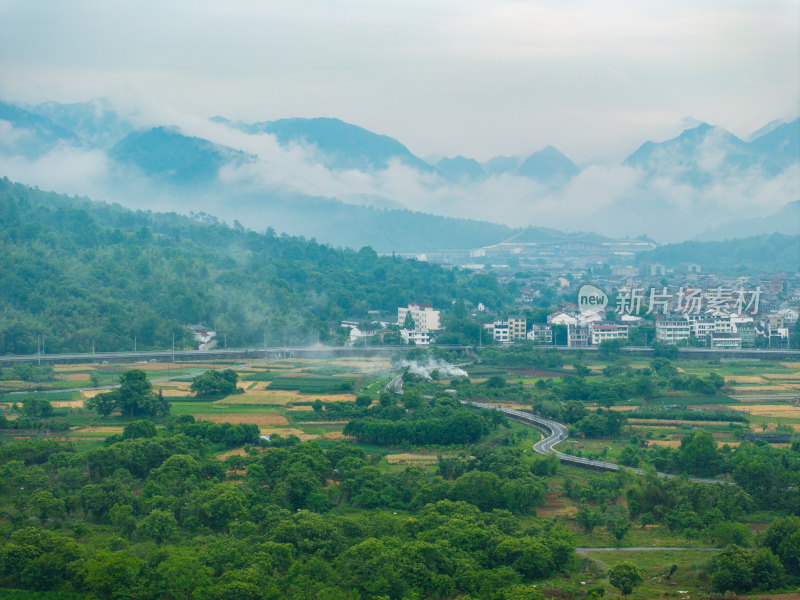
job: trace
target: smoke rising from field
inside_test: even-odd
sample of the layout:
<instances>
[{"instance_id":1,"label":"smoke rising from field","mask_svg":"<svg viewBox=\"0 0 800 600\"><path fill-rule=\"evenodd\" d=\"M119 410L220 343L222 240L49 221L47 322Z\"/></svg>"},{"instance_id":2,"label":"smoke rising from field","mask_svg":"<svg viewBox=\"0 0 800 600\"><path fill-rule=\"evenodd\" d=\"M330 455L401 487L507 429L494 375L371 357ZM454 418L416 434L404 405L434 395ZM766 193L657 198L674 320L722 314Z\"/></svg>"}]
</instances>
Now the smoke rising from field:
<instances>
[{"instance_id":1,"label":"smoke rising from field","mask_svg":"<svg viewBox=\"0 0 800 600\"><path fill-rule=\"evenodd\" d=\"M427 379L431 379L431 373L437 370L441 378L449 379L457 377L467 377L468 373L464 370L456 366L440 360L433 359L429 359L425 362L404 360L399 363L400 368L407 368L413 374Z\"/></svg>"}]
</instances>

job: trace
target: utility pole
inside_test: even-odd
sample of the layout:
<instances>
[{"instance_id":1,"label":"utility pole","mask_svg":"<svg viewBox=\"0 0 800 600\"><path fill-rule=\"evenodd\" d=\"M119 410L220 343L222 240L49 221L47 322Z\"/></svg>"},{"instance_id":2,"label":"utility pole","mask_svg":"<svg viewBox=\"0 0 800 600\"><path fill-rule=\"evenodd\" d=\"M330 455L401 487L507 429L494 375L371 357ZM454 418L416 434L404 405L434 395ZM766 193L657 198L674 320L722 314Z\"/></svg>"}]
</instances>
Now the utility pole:
<instances>
[{"instance_id":1,"label":"utility pole","mask_svg":"<svg viewBox=\"0 0 800 600\"><path fill-rule=\"evenodd\" d=\"M174 332L173 330L172 337L172 361L174 364L175 356L175 337Z\"/></svg>"},{"instance_id":2,"label":"utility pole","mask_svg":"<svg viewBox=\"0 0 800 600\"><path fill-rule=\"evenodd\" d=\"M134 337L134 352L138 351L137 350L137 339L135 335Z\"/></svg>"},{"instance_id":3,"label":"utility pole","mask_svg":"<svg viewBox=\"0 0 800 600\"><path fill-rule=\"evenodd\" d=\"M40 337L41 336L37 335L37 354L38 364L40 367L41 363L41 346Z\"/></svg>"}]
</instances>

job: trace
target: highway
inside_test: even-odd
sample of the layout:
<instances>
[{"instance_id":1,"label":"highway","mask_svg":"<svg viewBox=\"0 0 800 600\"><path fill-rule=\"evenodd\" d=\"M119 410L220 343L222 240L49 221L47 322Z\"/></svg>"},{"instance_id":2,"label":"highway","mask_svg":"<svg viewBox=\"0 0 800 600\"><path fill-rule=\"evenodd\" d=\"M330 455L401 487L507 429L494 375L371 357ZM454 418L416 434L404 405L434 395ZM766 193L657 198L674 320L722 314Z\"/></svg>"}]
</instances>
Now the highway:
<instances>
[{"instance_id":1,"label":"highway","mask_svg":"<svg viewBox=\"0 0 800 600\"><path fill-rule=\"evenodd\" d=\"M562 453L556 450L555 446L568 438L568 430L566 426L553 420L538 416L528 412L504 408L498 405L465 401L461 400L462 404L493 410L499 410L512 419L531 426L545 433L546 437L533 445L533 451L543 455L554 454L564 463L579 467L591 469L618 472L622 469L628 470L639 474L646 474L643 469L628 467L621 467L615 463L578 457ZM736 485L732 482L727 482L713 479L688 477L692 481L702 483ZM672 474L657 472L658 477L670 479L678 476Z\"/></svg>"},{"instance_id":2,"label":"highway","mask_svg":"<svg viewBox=\"0 0 800 600\"><path fill-rule=\"evenodd\" d=\"M329 346L314 345L308 346L259 347L239 348L216 348L204 351L196 350L174 350L99 352L53 354L0 355L0 364L34 363L81 362L99 363L103 361L139 361L156 360L161 362L170 361L190 361L244 357L307 356L392 354L411 347L395 346ZM678 348L679 357L686 359L745 359L800 360L800 350L751 349ZM599 350L595 347L582 348L558 346L542 346L542 350L553 349L563 353L580 352L594 353ZM647 347L624 347L620 350L626 354L651 356L653 350ZM474 346L454 345L436 345L437 348L469 353L473 352Z\"/></svg>"}]
</instances>

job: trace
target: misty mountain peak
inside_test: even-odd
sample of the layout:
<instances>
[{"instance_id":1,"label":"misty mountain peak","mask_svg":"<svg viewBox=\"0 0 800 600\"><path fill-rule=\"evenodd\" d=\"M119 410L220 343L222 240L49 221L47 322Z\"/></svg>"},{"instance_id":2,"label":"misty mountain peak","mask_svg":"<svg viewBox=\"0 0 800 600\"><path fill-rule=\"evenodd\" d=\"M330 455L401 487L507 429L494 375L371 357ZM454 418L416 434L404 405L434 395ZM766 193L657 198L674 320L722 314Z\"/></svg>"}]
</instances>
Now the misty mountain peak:
<instances>
[{"instance_id":1,"label":"misty mountain peak","mask_svg":"<svg viewBox=\"0 0 800 600\"><path fill-rule=\"evenodd\" d=\"M361 127L330 117L302 118L290 118L250 124L230 121L216 116L213 121L228 125L249 134L272 134L283 147L296 142L314 146L317 150L317 159L329 169L356 169L365 170L386 169L393 160L422 171L433 171L432 167L427 163L410 152L403 144L391 137L374 133Z\"/></svg>"},{"instance_id":2,"label":"misty mountain peak","mask_svg":"<svg viewBox=\"0 0 800 600\"><path fill-rule=\"evenodd\" d=\"M542 183L550 185L564 183L577 175L581 171L570 159L553 146L549 145L541 150L532 154L523 161L517 169L516 174L530 178Z\"/></svg>"},{"instance_id":3,"label":"misty mountain peak","mask_svg":"<svg viewBox=\"0 0 800 600\"><path fill-rule=\"evenodd\" d=\"M247 156L238 150L218 145L201 138L186 136L174 127L159 126L148 130L132 132L109 150L110 157L120 163L138 167L145 175L153 176L173 184L192 185L205 184L215 180L220 167L227 163L244 160Z\"/></svg>"}]
</instances>

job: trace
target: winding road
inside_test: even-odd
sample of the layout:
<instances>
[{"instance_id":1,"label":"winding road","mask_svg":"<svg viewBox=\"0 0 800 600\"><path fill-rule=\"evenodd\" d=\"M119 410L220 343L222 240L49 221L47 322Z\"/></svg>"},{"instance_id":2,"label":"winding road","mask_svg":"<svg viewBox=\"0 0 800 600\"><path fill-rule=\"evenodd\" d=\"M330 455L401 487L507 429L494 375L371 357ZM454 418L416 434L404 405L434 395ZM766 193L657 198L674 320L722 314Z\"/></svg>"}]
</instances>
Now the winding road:
<instances>
[{"instance_id":1,"label":"winding road","mask_svg":"<svg viewBox=\"0 0 800 600\"><path fill-rule=\"evenodd\" d=\"M556 450L555 446L568 438L568 429L564 424L523 411L505 408L498 405L465 401L461 400L462 404L485 409L499 410L512 419L531 426L548 435L533 446L533 450L538 453L544 455L554 454L564 463L579 467L600 470L618 472L622 469L629 470L638 474L646 474L643 469L628 467L622 467L615 463L578 457L562 453ZM688 477L691 481L710 484L736 485L735 483L713 479ZM670 479L680 476L666 473L656 472L657 477Z\"/></svg>"}]
</instances>

